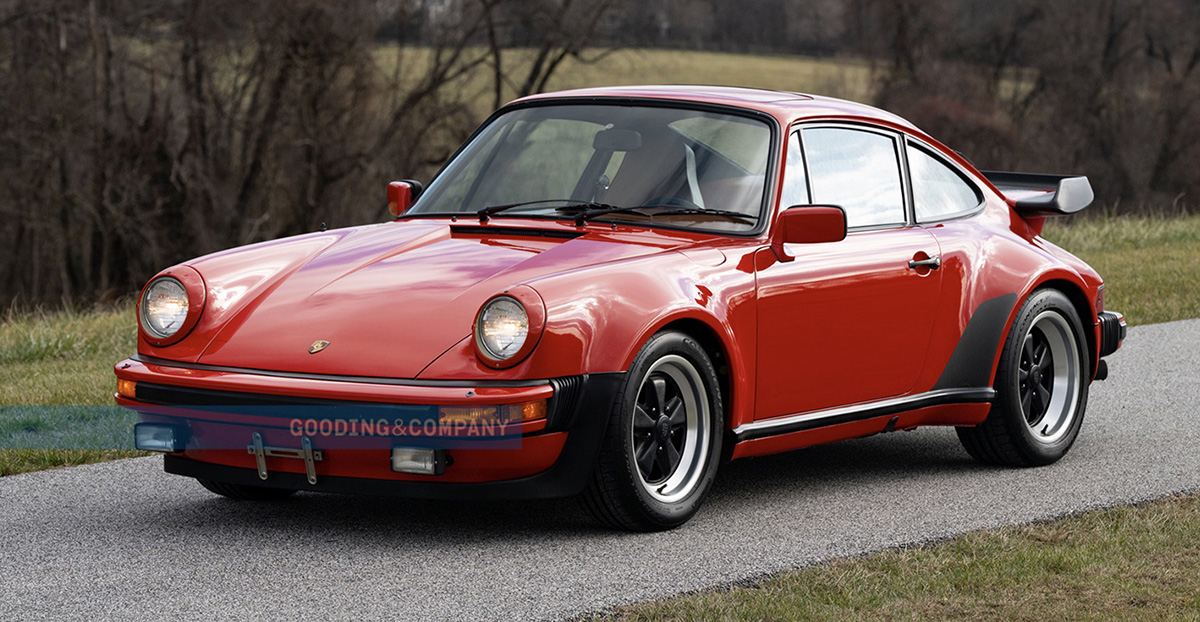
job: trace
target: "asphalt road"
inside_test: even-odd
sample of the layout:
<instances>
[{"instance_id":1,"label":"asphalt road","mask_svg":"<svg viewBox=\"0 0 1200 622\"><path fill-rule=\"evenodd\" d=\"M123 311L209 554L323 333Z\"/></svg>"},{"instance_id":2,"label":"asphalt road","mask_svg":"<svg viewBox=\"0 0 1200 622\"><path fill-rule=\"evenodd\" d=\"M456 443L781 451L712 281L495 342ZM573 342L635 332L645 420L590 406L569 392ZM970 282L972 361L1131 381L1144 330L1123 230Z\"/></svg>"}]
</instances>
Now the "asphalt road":
<instances>
[{"instance_id":1,"label":"asphalt road","mask_svg":"<svg viewBox=\"0 0 1200 622\"><path fill-rule=\"evenodd\" d=\"M688 525L666 534L609 533L593 526L572 501L488 504L411 501L303 494L280 504L237 503L212 496L190 480L162 473L159 458L145 458L0 478L0 620L146 618L247 619L499 619L562 618L687 591L745 581L822 560L944 538L970 530L1032 521L1200 489L1200 320L1133 328L1123 350L1110 358L1111 379L1093 385L1087 418L1076 446L1061 463L1040 469L1012 470L977 466L967 457L949 428L895 433L726 465L705 508Z\"/></svg>"}]
</instances>

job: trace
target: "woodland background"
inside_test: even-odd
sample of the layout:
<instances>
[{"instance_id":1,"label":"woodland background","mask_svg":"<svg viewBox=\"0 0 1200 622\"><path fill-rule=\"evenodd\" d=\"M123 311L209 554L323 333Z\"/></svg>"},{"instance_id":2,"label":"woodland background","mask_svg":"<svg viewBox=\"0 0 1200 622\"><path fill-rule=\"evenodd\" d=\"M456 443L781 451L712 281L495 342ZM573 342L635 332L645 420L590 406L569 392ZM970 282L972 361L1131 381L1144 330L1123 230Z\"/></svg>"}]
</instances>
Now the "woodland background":
<instances>
[{"instance_id":1,"label":"woodland background","mask_svg":"<svg viewBox=\"0 0 1200 622\"><path fill-rule=\"evenodd\" d=\"M615 54L647 49L747 53L778 58L827 58L866 68L870 81L865 91L820 93L859 99L899 113L986 169L1088 174L1107 214L1194 212L1200 195L1200 4L1190 0L739 0L256 0L0 0L0 307L75 306L127 297L162 267L213 250L307 231L383 220L385 182L407 176L425 181L494 107L517 96L555 88L564 69L597 63Z\"/></svg>"}]
</instances>

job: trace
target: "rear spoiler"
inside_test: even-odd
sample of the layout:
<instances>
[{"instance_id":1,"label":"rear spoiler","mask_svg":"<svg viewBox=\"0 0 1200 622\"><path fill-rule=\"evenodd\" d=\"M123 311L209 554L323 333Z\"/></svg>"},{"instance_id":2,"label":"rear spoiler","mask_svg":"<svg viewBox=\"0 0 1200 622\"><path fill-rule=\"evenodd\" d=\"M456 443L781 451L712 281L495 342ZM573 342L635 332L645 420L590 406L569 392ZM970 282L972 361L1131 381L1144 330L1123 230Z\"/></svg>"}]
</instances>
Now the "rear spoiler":
<instances>
[{"instance_id":1,"label":"rear spoiler","mask_svg":"<svg viewBox=\"0 0 1200 622\"><path fill-rule=\"evenodd\" d=\"M980 172L1013 203L1014 209L1024 217L1067 215L1077 213L1092 203L1094 196L1090 183L1086 176L1068 176L987 171Z\"/></svg>"}]
</instances>

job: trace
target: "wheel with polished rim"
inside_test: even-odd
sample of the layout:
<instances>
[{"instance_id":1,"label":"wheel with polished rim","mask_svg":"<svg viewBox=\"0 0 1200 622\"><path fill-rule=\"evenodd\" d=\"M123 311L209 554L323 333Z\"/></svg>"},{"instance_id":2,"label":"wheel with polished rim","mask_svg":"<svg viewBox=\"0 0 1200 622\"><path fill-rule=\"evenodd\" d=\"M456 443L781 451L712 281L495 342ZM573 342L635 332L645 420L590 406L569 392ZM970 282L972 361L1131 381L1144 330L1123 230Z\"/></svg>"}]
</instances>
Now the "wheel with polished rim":
<instances>
[{"instance_id":1,"label":"wheel with polished rim","mask_svg":"<svg viewBox=\"0 0 1200 622\"><path fill-rule=\"evenodd\" d=\"M672 528L688 520L700 506L715 476L720 453L723 425L723 413L715 370L705 351L691 338L675 331L656 334L642 349L629 371L615 401L598 462L584 497L585 505L596 518L610 526L638 531L653 531Z\"/></svg>"},{"instance_id":2,"label":"wheel with polished rim","mask_svg":"<svg viewBox=\"0 0 1200 622\"><path fill-rule=\"evenodd\" d=\"M1021 308L1005 343L996 377L996 398L986 422L974 428L958 428L958 435L964 446L973 457L985 463L1019 466L1035 466L1053 463L1067 453L1078 435L1086 407L1090 367L1082 325L1070 301L1057 290L1040 290L1031 295Z\"/></svg>"},{"instance_id":3,"label":"wheel with polished rim","mask_svg":"<svg viewBox=\"0 0 1200 622\"><path fill-rule=\"evenodd\" d=\"M292 495L298 491L290 489L252 486L198 479L200 484L209 491L228 498L247 501L268 501L282 499Z\"/></svg>"}]
</instances>

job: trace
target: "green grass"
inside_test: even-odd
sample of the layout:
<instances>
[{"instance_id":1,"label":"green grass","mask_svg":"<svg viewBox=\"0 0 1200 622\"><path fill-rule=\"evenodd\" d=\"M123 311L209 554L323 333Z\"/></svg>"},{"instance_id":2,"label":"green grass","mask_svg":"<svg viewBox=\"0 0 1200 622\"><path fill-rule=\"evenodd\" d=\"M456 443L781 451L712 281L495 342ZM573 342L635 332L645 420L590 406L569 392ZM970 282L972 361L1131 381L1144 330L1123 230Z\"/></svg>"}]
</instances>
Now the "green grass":
<instances>
[{"instance_id":1,"label":"green grass","mask_svg":"<svg viewBox=\"0 0 1200 622\"><path fill-rule=\"evenodd\" d=\"M80 312L9 314L0 324L0 448L0 476L146 454L121 448L130 445L130 430L137 416L114 406L115 379L112 366L136 349L136 326L132 310L125 308Z\"/></svg>"},{"instance_id":2,"label":"green grass","mask_svg":"<svg viewBox=\"0 0 1200 622\"><path fill-rule=\"evenodd\" d=\"M965 620L1168 620L1200 618L1200 495L1166 500L1137 507L1120 507L1041 524L969 533L940 544L886 551L858 559L842 559L773 577L756 586L707 591L664 601L622 608L613 616L623 620L683 620L706 619L768 620Z\"/></svg>"},{"instance_id":3,"label":"green grass","mask_svg":"<svg viewBox=\"0 0 1200 622\"><path fill-rule=\"evenodd\" d=\"M0 476L5 476L71 466L75 466L118 459L151 455L145 452L129 450L60 449L0 449Z\"/></svg>"},{"instance_id":4,"label":"green grass","mask_svg":"<svg viewBox=\"0 0 1200 622\"><path fill-rule=\"evenodd\" d=\"M1049 220L1043 236L1084 259L1100 273L1106 282L1106 307L1123 313L1130 324L1148 324L1200 317L1200 215L1177 218L1128 217L1095 217L1075 219L1071 222Z\"/></svg>"},{"instance_id":5,"label":"green grass","mask_svg":"<svg viewBox=\"0 0 1200 622\"><path fill-rule=\"evenodd\" d=\"M133 311L128 308L99 310L94 312L74 312L18 314L12 313L0 323L0 405L110 405L115 387L112 365L136 350L136 326Z\"/></svg>"}]
</instances>

